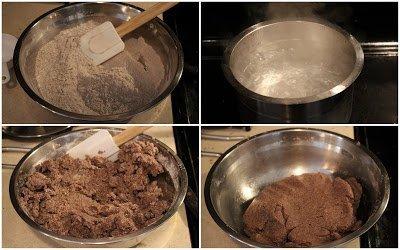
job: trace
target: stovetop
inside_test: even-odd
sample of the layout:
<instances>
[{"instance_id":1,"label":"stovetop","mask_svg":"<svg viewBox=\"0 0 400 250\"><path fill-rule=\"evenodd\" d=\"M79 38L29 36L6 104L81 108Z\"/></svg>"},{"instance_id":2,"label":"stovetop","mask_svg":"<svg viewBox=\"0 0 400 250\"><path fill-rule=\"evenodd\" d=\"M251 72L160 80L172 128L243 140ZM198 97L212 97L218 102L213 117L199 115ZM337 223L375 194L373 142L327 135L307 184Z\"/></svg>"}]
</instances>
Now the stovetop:
<instances>
[{"instance_id":1,"label":"stovetop","mask_svg":"<svg viewBox=\"0 0 400 250\"><path fill-rule=\"evenodd\" d=\"M387 171L390 181L391 190L388 204L386 210L376 224L364 234L360 238L361 247L385 248L389 247L396 248L398 247L398 196L397 192L398 188L398 158L397 154L398 150L398 130L397 126L377 127L370 126L368 127L355 127L355 139L361 142L379 158Z\"/></svg>"},{"instance_id":2,"label":"stovetop","mask_svg":"<svg viewBox=\"0 0 400 250\"><path fill-rule=\"evenodd\" d=\"M180 126L174 126L173 128L176 147L176 151L178 155L181 159L186 169L188 177L188 189L187 194L185 200L185 205L187 212L188 228L189 226L192 248L199 248L199 213L198 209L199 185L198 181L199 171L199 128L196 126L188 126L184 127Z\"/></svg>"},{"instance_id":3,"label":"stovetop","mask_svg":"<svg viewBox=\"0 0 400 250\"><path fill-rule=\"evenodd\" d=\"M397 52L398 48L397 37L397 3L255 3L222 3L202 3L202 10L202 123L263 123L256 113L245 116L238 114L243 112L243 107L238 100L234 89L225 78L221 68L222 57L224 49L232 38L246 28L259 22L279 17L293 17L316 16L324 18L351 33L362 45L365 55L364 68L355 83L352 104L340 111L348 113L340 123L397 123L398 118L397 109ZM320 123L332 123L327 119ZM271 124L279 121L266 121ZM248 109L244 112L251 113Z\"/></svg>"},{"instance_id":4,"label":"stovetop","mask_svg":"<svg viewBox=\"0 0 400 250\"><path fill-rule=\"evenodd\" d=\"M179 84L171 94L172 102L172 107L174 123L181 124L198 123L199 118L199 108L198 104L199 88L198 60L199 56L198 45L199 38L198 29L193 27L198 27L199 18L198 13L198 3L181 3L164 14L164 20L173 30L178 37L182 45L184 54L184 67L182 77Z\"/></svg>"}]
</instances>

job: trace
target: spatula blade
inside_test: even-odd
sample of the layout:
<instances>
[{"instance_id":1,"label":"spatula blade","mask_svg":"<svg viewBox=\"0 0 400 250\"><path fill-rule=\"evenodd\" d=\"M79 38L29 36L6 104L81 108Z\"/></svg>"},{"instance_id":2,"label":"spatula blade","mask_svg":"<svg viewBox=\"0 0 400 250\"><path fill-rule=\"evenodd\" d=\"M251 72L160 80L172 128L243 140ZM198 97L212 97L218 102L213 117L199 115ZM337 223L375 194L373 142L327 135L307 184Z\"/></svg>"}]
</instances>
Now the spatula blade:
<instances>
[{"instance_id":1,"label":"spatula blade","mask_svg":"<svg viewBox=\"0 0 400 250\"><path fill-rule=\"evenodd\" d=\"M80 42L81 51L91 60L94 65L98 65L106 61L124 50L124 43L118 34L115 28L111 22L107 21L96 27L81 37Z\"/></svg>"},{"instance_id":2,"label":"spatula blade","mask_svg":"<svg viewBox=\"0 0 400 250\"><path fill-rule=\"evenodd\" d=\"M92 157L95 156L101 156L107 158L111 156L115 159L109 159L112 160L116 160L117 152L119 151L119 147L115 143L110 133L106 130L100 130L89 137L74 147L67 151L67 154L74 158L84 159L87 155Z\"/></svg>"}]
</instances>

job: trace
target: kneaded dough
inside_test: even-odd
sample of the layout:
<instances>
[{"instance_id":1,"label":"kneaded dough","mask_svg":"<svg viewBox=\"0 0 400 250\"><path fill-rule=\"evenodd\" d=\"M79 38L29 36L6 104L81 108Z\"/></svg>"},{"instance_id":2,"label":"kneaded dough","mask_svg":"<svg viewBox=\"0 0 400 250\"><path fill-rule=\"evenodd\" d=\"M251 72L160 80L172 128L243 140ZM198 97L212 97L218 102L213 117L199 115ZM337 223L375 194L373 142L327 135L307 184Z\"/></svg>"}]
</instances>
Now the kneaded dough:
<instances>
[{"instance_id":1,"label":"kneaded dough","mask_svg":"<svg viewBox=\"0 0 400 250\"><path fill-rule=\"evenodd\" d=\"M252 202L243 215L245 232L252 239L260 243L278 246L315 246L338 239L355 230L361 225L361 221L357 220L356 213L362 193L362 188L355 178L344 179L337 177L333 179L325 174L318 173L316 174L305 174L298 176L292 176L272 184L263 189L260 193Z\"/></svg>"}]
</instances>

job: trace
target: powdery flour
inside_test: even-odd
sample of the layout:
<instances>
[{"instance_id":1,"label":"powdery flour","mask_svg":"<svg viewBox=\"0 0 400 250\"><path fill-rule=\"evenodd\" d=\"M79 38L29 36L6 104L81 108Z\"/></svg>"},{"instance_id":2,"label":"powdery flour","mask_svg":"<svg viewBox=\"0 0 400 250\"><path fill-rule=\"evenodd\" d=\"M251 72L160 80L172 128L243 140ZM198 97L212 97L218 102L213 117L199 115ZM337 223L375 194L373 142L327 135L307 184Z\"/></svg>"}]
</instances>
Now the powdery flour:
<instances>
[{"instance_id":1,"label":"powdery flour","mask_svg":"<svg viewBox=\"0 0 400 250\"><path fill-rule=\"evenodd\" d=\"M54 39L45 44L39 49L35 62L35 75L38 89L45 100L62 109L72 112L89 115L105 115L121 113L136 109L149 102L157 96L157 89L164 77L165 72L163 64L156 51L141 38L132 38L126 41L124 51L101 65L95 66L91 64L88 58L80 51L79 38L100 23L89 21L74 27L61 31Z\"/></svg>"}]
</instances>

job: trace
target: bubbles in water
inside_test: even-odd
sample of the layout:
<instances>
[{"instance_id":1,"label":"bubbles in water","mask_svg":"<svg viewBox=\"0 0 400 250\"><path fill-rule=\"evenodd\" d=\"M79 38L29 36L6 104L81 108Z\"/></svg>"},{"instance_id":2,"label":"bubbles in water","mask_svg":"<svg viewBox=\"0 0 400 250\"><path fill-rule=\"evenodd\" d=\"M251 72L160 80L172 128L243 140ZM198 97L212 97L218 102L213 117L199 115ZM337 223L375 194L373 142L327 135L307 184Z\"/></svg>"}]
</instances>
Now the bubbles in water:
<instances>
[{"instance_id":1,"label":"bubbles in water","mask_svg":"<svg viewBox=\"0 0 400 250\"><path fill-rule=\"evenodd\" d=\"M265 46L261 46L250 52L243 60L241 65L245 65L241 73L236 75L237 79L247 88L261 95L279 98L301 98L317 94L328 90L339 84L347 77L344 69L349 65L342 65L342 67L336 67L337 63L331 58L326 58L329 54L321 48L316 47L312 50L306 49L304 45L307 41L299 41L287 40Z\"/></svg>"}]
</instances>

